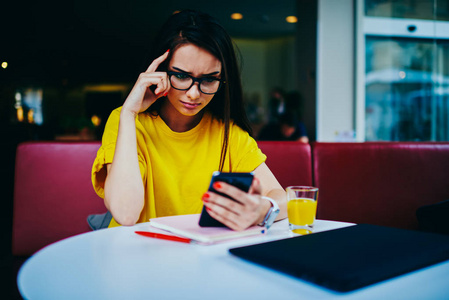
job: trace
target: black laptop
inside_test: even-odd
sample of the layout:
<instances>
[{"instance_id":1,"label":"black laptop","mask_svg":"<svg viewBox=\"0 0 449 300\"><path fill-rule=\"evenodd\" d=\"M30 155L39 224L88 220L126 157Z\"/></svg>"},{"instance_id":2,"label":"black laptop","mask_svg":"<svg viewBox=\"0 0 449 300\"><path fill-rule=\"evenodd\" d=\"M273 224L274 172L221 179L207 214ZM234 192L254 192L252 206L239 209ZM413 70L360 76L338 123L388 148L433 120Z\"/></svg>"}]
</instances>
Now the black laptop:
<instances>
[{"instance_id":1,"label":"black laptop","mask_svg":"<svg viewBox=\"0 0 449 300\"><path fill-rule=\"evenodd\" d=\"M360 224L339 229L265 243L229 249L231 253L237 256L256 263L294 276L321 286L340 292L347 292L449 259L449 235L445 235L364 224Z\"/></svg>"}]
</instances>

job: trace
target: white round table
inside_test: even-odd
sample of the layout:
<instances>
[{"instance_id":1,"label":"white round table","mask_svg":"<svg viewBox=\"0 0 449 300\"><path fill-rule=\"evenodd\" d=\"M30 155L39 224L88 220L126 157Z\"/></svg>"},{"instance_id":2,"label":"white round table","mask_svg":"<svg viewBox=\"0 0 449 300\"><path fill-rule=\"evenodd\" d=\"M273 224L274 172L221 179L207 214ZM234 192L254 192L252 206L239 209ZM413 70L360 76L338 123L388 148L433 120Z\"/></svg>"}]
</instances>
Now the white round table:
<instances>
[{"instance_id":1,"label":"white round table","mask_svg":"<svg viewBox=\"0 0 449 300\"><path fill-rule=\"evenodd\" d=\"M144 223L129 227L119 227L86 233L63 240L48 246L38 252L25 262L18 274L18 287L24 299L109 299L206 299L210 300L227 299L231 300L244 299L333 299L337 298L352 299L389 299L392 295L396 299L449 299L449 262L440 264L346 294L339 294L284 274L256 265L233 256L227 251L230 248L290 237L287 220L274 223L266 235L235 240L213 245L188 244L145 237L135 234L136 230L163 232ZM349 226L353 224L332 221L316 220L315 227L317 232Z\"/></svg>"}]
</instances>

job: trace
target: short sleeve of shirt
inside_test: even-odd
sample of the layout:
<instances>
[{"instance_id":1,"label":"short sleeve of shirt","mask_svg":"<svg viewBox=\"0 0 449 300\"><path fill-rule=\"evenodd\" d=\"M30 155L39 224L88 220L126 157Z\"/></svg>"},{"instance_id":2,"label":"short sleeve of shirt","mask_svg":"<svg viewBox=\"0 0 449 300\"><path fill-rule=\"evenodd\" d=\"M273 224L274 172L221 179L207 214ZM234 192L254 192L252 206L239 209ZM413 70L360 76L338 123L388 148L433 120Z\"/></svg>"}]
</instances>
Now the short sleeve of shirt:
<instances>
[{"instance_id":1,"label":"short sleeve of shirt","mask_svg":"<svg viewBox=\"0 0 449 300\"><path fill-rule=\"evenodd\" d=\"M262 153L258 146L256 141L245 131L236 125L234 123L231 128L230 141L229 147L230 151L232 171L235 172L249 172L253 171L261 164L266 161L266 155Z\"/></svg>"},{"instance_id":2,"label":"short sleeve of shirt","mask_svg":"<svg viewBox=\"0 0 449 300\"><path fill-rule=\"evenodd\" d=\"M121 108L117 108L111 113L106 123L102 139L102 144L98 151L92 167L92 171L91 178L94 189L98 196L104 199L104 185L107 172L106 165L112 163L115 151L116 143L117 139ZM145 160L139 150L138 156L141 175L144 177L146 172L146 165ZM142 138L137 129L137 142Z\"/></svg>"}]
</instances>

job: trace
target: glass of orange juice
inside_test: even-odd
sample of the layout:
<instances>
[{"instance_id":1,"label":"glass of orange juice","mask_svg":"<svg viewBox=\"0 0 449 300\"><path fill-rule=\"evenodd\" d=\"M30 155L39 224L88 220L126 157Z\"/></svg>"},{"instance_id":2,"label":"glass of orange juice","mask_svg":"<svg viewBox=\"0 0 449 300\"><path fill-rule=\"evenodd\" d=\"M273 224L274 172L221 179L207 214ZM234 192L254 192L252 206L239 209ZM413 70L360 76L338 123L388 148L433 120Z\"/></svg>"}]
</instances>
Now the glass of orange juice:
<instances>
[{"instance_id":1,"label":"glass of orange juice","mask_svg":"<svg viewBox=\"0 0 449 300\"><path fill-rule=\"evenodd\" d=\"M289 228L293 233L302 234L308 234L313 232L313 225L316 216L318 193L318 188L307 186L290 186L286 188L287 198L287 205Z\"/></svg>"}]
</instances>

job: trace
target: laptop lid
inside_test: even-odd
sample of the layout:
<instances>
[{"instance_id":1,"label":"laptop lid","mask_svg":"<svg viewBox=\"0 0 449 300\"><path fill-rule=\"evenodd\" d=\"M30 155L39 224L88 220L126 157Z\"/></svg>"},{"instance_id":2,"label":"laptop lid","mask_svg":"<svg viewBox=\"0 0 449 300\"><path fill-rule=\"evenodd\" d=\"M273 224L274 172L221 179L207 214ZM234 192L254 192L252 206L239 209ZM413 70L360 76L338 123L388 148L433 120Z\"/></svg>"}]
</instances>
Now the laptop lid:
<instances>
[{"instance_id":1,"label":"laptop lid","mask_svg":"<svg viewBox=\"0 0 449 300\"><path fill-rule=\"evenodd\" d=\"M248 246L229 249L231 254L256 263L280 271L339 292L347 292L415 270L449 259L449 236L366 224L361 224L339 229L286 239Z\"/></svg>"}]
</instances>

